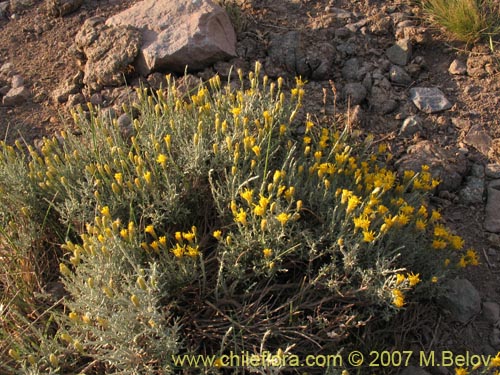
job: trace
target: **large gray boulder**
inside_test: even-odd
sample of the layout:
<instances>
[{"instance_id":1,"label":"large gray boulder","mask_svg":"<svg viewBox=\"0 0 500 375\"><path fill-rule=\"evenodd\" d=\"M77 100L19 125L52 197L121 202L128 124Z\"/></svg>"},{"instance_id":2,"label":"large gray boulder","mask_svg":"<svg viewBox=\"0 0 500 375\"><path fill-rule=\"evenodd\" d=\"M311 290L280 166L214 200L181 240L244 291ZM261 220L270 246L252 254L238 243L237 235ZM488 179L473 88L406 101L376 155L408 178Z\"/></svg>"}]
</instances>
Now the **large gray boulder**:
<instances>
[{"instance_id":1,"label":"large gray boulder","mask_svg":"<svg viewBox=\"0 0 500 375\"><path fill-rule=\"evenodd\" d=\"M110 18L105 22L109 26L132 26L141 30L142 34L142 41L136 67L139 73L146 75L154 71L165 70L183 73L187 66L189 70L201 70L220 60L236 56L236 37L234 29L226 12L212 0L194 0L190 1L170 0L143 0L130 8Z\"/></svg>"}]
</instances>

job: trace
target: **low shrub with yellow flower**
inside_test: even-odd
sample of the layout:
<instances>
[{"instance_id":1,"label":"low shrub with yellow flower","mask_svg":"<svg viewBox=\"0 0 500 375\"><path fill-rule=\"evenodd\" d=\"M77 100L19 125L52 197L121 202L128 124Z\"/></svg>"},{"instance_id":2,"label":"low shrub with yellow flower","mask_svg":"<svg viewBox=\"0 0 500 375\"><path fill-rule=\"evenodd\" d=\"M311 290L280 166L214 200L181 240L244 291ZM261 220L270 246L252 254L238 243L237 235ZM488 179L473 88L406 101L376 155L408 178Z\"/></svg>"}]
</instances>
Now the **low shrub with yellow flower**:
<instances>
[{"instance_id":1,"label":"low shrub with yellow flower","mask_svg":"<svg viewBox=\"0 0 500 375\"><path fill-rule=\"evenodd\" d=\"M222 84L217 75L190 94L183 95L169 75L167 89L154 92L138 89L139 103L123 109L134 119L132 134L124 134L116 120L107 119L90 104L72 112L78 132L67 132L42 142L41 147L1 144L0 161L1 217L0 248L15 249L2 270L9 275L4 285L23 286L18 296L6 294L0 302L12 310L34 299L34 281L23 275L33 274L39 265L33 261L33 251L51 250L51 263L60 264L52 273L58 273L67 296L38 318L53 320L53 329L42 332L19 314L7 315L17 323L0 327L6 335L13 326L25 327L41 345L31 345L31 337L18 335L4 352L10 354L6 362L11 373L32 369L46 372L57 366L63 374L78 371L90 363L114 372L167 373L172 369L171 355L180 351L194 353L203 344L208 352L252 350L285 341L298 353L309 353L309 341L325 345L332 342L331 331L339 338L346 337L356 322L369 321L368 309L390 317L431 289L449 272L479 263L475 250L465 248L464 241L445 227L439 213L429 205L427 197L437 184L425 165L420 173L406 172L400 177L386 165L392 156L384 145L375 146L372 138L334 124L319 124L307 115L301 134L298 115L303 105L304 81L298 78L289 92L282 78L274 82L261 75L259 63L245 78L240 71L240 88Z\"/></svg>"}]
</instances>

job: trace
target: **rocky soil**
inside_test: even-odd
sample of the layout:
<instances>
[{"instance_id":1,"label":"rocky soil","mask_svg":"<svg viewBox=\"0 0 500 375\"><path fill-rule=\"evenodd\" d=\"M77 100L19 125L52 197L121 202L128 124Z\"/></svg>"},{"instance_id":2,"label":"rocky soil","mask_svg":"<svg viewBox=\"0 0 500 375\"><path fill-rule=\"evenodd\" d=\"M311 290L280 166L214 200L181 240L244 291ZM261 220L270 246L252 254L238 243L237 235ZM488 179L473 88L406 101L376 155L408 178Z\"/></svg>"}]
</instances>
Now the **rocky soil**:
<instances>
[{"instance_id":1,"label":"rocky soil","mask_svg":"<svg viewBox=\"0 0 500 375\"><path fill-rule=\"evenodd\" d=\"M228 12L236 33L234 50L226 49L214 60L193 61L190 65L196 68L186 80L205 79L218 72L225 79L232 72L231 65L249 72L257 60L262 63L264 73L273 78L284 76L290 84L297 75L306 80L306 108L318 121L330 120L375 135L377 141L388 141L394 156L394 168L419 170L422 164L430 165L432 173L443 181L432 202L442 210L448 224L464 237L482 257L480 266L465 272L463 280L454 281L449 285L451 297L442 304L445 308L409 308L409 314L415 314L427 324L407 327L403 316L400 328L404 331L406 350L441 350L470 351L477 354L495 354L500 348L500 53L481 43L471 47L448 40L442 33L423 22L421 11L409 1L349 0L238 0L239 6L228 5ZM140 1L134 0L11 0L0 2L0 136L11 142L19 137L30 142L61 129L67 121L69 108L89 101L106 109L110 116L126 121L121 112L121 104L134 99L133 89L141 84L158 89L164 80L164 74L172 72L182 78L171 59L166 66L137 62L145 36L134 26L105 21ZM396 348L403 334L395 331L387 344L387 349ZM445 374L453 368L427 368L431 374ZM407 369L406 374L417 374L419 370Z\"/></svg>"}]
</instances>

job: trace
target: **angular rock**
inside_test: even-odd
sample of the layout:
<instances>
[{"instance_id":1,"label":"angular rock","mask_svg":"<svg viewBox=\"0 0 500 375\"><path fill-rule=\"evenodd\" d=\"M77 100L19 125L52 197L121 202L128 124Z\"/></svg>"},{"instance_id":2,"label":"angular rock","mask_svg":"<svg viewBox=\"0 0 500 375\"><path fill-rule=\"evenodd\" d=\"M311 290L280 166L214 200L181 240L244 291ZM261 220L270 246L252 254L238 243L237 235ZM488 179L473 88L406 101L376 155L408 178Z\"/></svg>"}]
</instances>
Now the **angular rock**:
<instances>
[{"instance_id":1,"label":"angular rock","mask_svg":"<svg viewBox=\"0 0 500 375\"><path fill-rule=\"evenodd\" d=\"M468 322L470 320L481 311L481 299L479 293L473 285L466 279L454 279L446 282L444 286L446 291L438 298L438 304L444 309L450 312L452 319L459 322L464 323Z\"/></svg>"},{"instance_id":2,"label":"angular rock","mask_svg":"<svg viewBox=\"0 0 500 375\"><path fill-rule=\"evenodd\" d=\"M238 74L237 73L238 69L241 69L243 71L247 71L249 66L245 60L240 58L236 58L229 61L219 61L214 64L214 70L223 78L227 78L231 77L232 79L236 79ZM149 76L148 79L149 81Z\"/></svg>"},{"instance_id":3,"label":"angular rock","mask_svg":"<svg viewBox=\"0 0 500 375\"><path fill-rule=\"evenodd\" d=\"M326 10L330 13L332 13L336 18L341 19L348 19L352 17L352 13L344 9L339 8L335 7L330 7L329 5L328 9L324 9Z\"/></svg>"},{"instance_id":4,"label":"angular rock","mask_svg":"<svg viewBox=\"0 0 500 375\"><path fill-rule=\"evenodd\" d=\"M0 75L6 77L11 77L16 74L14 67L14 65L10 62L6 62L8 63L4 63L0 68Z\"/></svg>"},{"instance_id":5,"label":"angular rock","mask_svg":"<svg viewBox=\"0 0 500 375\"><path fill-rule=\"evenodd\" d=\"M11 88L7 94L3 97L3 105L8 106L14 106L22 104L29 98L30 94L30 90L23 86L15 88Z\"/></svg>"},{"instance_id":6,"label":"angular rock","mask_svg":"<svg viewBox=\"0 0 500 375\"><path fill-rule=\"evenodd\" d=\"M487 164L485 169L485 173L487 177L494 179L500 179L500 164Z\"/></svg>"},{"instance_id":7,"label":"angular rock","mask_svg":"<svg viewBox=\"0 0 500 375\"><path fill-rule=\"evenodd\" d=\"M492 146L493 141L489 134L488 134L480 124L475 124L477 125L473 125L465 137L464 142L473 147L483 154L487 156Z\"/></svg>"},{"instance_id":8,"label":"angular rock","mask_svg":"<svg viewBox=\"0 0 500 375\"><path fill-rule=\"evenodd\" d=\"M369 95L368 101L372 110L378 113L383 114L388 114L394 111L398 106L398 102L393 99L391 99L390 90L387 89L378 85L376 86L374 85L371 90L370 97Z\"/></svg>"},{"instance_id":9,"label":"angular rock","mask_svg":"<svg viewBox=\"0 0 500 375\"><path fill-rule=\"evenodd\" d=\"M417 87L410 89L409 94L410 94L410 98L418 109L426 113L433 113L449 109L452 105L449 101L444 95L440 89L433 87L429 88L425 87Z\"/></svg>"},{"instance_id":10,"label":"angular rock","mask_svg":"<svg viewBox=\"0 0 500 375\"><path fill-rule=\"evenodd\" d=\"M367 95L367 91L365 87L360 83L356 82L357 83L349 83L345 85L344 92L345 99L349 102L351 106L354 106L359 104L365 99Z\"/></svg>"},{"instance_id":11,"label":"angular rock","mask_svg":"<svg viewBox=\"0 0 500 375\"><path fill-rule=\"evenodd\" d=\"M374 15L368 18L368 21L370 25L369 28L370 32L376 35L383 35L389 33L392 25L392 21L391 17L386 15L382 12Z\"/></svg>"},{"instance_id":12,"label":"angular rock","mask_svg":"<svg viewBox=\"0 0 500 375\"><path fill-rule=\"evenodd\" d=\"M421 44L425 42L430 38L427 32L427 28L422 26L416 26L412 24L413 22L404 21L397 25L395 32L395 36L397 40L406 39L410 40L413 44Z\"/></svg>"},{"instance_id":13,"label":"angular rock","mask_svg":"<svg viewBox=\"0 0 500 375\"><path fill-rule=\"evenodd\" d=\"M483 202L484 187L484 180L485 179L473 176L469 176L466 180L465 186L460 190L459 195L463 203L469 205L474 204L478 204Z\"/></svg>"},{"instance_id":14,"label":"angular rock","mask_svg":"<svg viewBox=\"0 0 500 375\"><path fill-rule=\"evenodd\" d=\"M489 323L494 324L498 322L500 318L500 306L498 303L494 302L483 302L482 309L482 313L484 317Z\"/></svg>"},{"instance_id":15,"label":"angular rock","mask_svg":"<svg viewBox=\"0 0 500 375\"><path fill-rule=\"evenodd\" d=\"M366 73L366 74L362 81L363 86L369 91L370 91L373 85L372 75L370 73Z\"/></svg>"},{"instance_id":16,"label":"angular rock","mask_svg":"<svg viewBox=\"0 0 500 375\"><path fill-rule=\"evenodd\" d=\"M495 348L500 348L500 329L496 328L494 328L491 333L490 336L490 344Z\"/></svg>"},{"instance_id":17,"label":"angular rock","mask_svg":"<svg viewBox=\"0 0 500 375\"><path fill-rule=\"evenodd\" d=\"M338 39L346 39L351 35L351 31L345 27L340 27L335 29L335 38Z\"/></svg>"},{"instance_id":18,"label":"angular rock","mask_svg":"<svg viewBox=\"0 0 500 375\"><path fill-rule=\"evenodd\" d=\"M24 85L24 79L19 75L14 75L11 80L11 86L12 88L16 88L20 87Z\"/></svg>"},{"instance_id":19,"label":"angular rock","mask_svg":"<svg viewBox=\"0 0 500 375\"><path fill-rule=\"evenodd\" d=\"M102 93L96 93L92 94L89 100L91 104L95 105L96 106L101 106L103 103L104 102L103 97L101 94Z\"/></svg>"},{"instance_id":20,"label":"angular rock","mask_svg":"<svg viewBox=\"0 0 500 375\"><path fill-rule=\"evenodd\" d=\"M292 31L284 34L272 34L270 40L268 51L269 57L265 65L266 72L270 72L272 76L280 75L279 69L283 72L288 73L305 78L320 79L326 79L330 76L332 64L335 56L335 48L329 43L321 43L317 45L310 45L304 36L304 34L297 31Z\"/></svg>"},{"instance_id":21,"label":"angular rock","mask_svg":"<svg viewBox=\"0 0 500 375\"><path fill-rule=\"evenodd\" d=\"M16 12L24 10L34 5L34 1L32 0L10 0L10 11L12 12Z\"/></svg>"},{"instance_id":22,"label":"angular rock","mask_svg":"<svg viewBox=\"0 0 500 375\"><path fill-rule=\"evenodd\" d=\"M448 69L449 73L455 75L465 75L467 72L467 66L462 60L456 59L454 60L453 60Z\"/></svg>"},{"instance_id":23,"label":"angular rock","mask_svg":"<svg viewBox=\"0 0 500 375\"><path fill-rule=\"evenodd\" d=\"M416 133L421 130L421 120L418 116L414 115L416 116L410 116L408 117L404 120L399 133L402 136L406 137L410 137Z\"/></svg>"},{"instance_id":24,"label":"angular rock","mask_svg":"<svg viewBox=\"0 0 500 375\"><path fill-rule=\"evenodd\" d=\"M308 50L307 65L310 70L312 70L311 79L314 80L326 80L331 78L332 72L332 67L336 54L335 47L330 43L324 42L317 45L312 45Z\"/></svg>"},{"instance_id":25,"label":"angular rock","mask_svg":"<svg viewBox=\"0 0 500 375\"><path fill-rule=\"evenodd\" d=\"M142 33L142 43L136 68L140 73L145 75L153 71L164 69L184 74L187 65L189 70L200 70L218 61L236 56L236 37L234 29L227 14L221 7L211 0L176 1L166 0L145 0L137 3L130 8L110 18L105 22L109 26L130 26L140 29Z\"/></svg>"},{"instance_id":26,"label":"angular rock","mask_svg":"<svg viewBox=\"0 0 500 375\"><path fill-rule=\"evenodd\" d=\"M344 59L348 56L354 56L358 54L359 46L358 44L354 42L351 37L351 39L350 39L343 43L341 43L336 46L336 50L339 52L342 57L342 59Z\"/></svg>"},{"instance_id":27,"label":"angular rock","mask_svg":"<svg viewBox=\"0 0 500 375\"><path fill-rule=\"evenodd\" d=\"M2 1L4 2L0 2L0 18L7 17L7 12L10 4L9 1Z\"/></svg>"},{"instance_id":28,"label":"angular rock","mask_svg":"<svg viewBox=\"0 0 500 375\"><path fill-rule=\"evenodd\" d=\"M147 77L147 81L151 89L155 90L164 89L167 87L167 82L165 74L159 73L160 72L155 72Z\"/></svg>"},{"instance_id":29,"label":"angular rock","mask_svg":"<svg viewBox=\"0 0 500 375\"><path fill-rule=\"evenodd\" d=\"M79 104L83 104L85 102L85 98L82 93L75 93L77 94L72 94L68 96L67 103L66 105L71 108Z\"/></svg>"},{"instance_id":30,"label":"angular rock","mask_svg":"<svg viewBox=\"0 0 500 375\"><path fill-rule=\"evenodd\" d=\"M408 148L407 155L405 155L397 161L396 165L400 174L409 169L420 173L422 165L429 165L432 177L441 181L438 190L444 190L453 191L460 187L463 176L467 170L467 158L457 150L450 150L442 148L428 140L418 142L418 143Z\"/></svg>"},{"instance_id":31,"label":"angular rock","mask_svg":"<svg viewBox=\"0 0 500 375\"><path fill-rule=\"evenodd\" d=\"M483 179L485 178L485 167L481 164L474 163L471 167L471 176Z\"/></svg>"},{"instance_id":32,"label":"angular rock","mask_svg":"<svg viewBox=\"0 0 500 375\"><path fill-rule=\"evenodd\" d=\"M406 71L405 69L400 66L396 65L392 65L389 71L389 77L392 82L396 84L403 85L409 85L412 81L411 77L409 75Z\"/></svg>"},{"instance_id":33,"label":"angular rock","mask_svg":"<svg viewBox=\"0 0 500 375\"><path fill-rule=\"evenodd\" d=\"M488 185L487 194L487 202L485 210L485 214L484 229L489 232L500 233L500 180L492 180Z\"/></svg>"},{"instance_id":34,"label":"angular rock","mask_svg":"<svg viewBox=\"0 0 500 375\"><path fill-rule=\"evenodd\" d=\"M98 91L104 86L118 86L123 84L124 77L130 69L135 59L139 52L139 47L141 42L140 33L137 29L129 26L106 26L103 19L98 17L94 17L86 20L76 36L75 41L76 48L83 53L86 59L83 82L92 92Z\"/></svg>"},{"instance_id":35,"label":"angular rock","mask_svg":"<svg viewBox=\"0 0 500 375\"><path fill-rule=\"evenodd\" d=\"M361 79L362 75L360 62L358 58L352 58L345 61L345 62L341 72L344 79L351 81L358 81Z\"/></svg>"},{"instance_id":36,"label":"angular rock","mask_svg":"<svg viewBox=\"0 0 500 375\"><path fill-rule=\"evenodd\" d=\"M419 367L411 366L407 366L403 371L399 372L399 375L430 375L428 372L423 369Z\"/></svg>"},{"instance_id":37,"label":"angular rock","mask_svg":"<svg viewBox=\"0 0 500 375\"><path fill-rule=\"evenodd\" d=\"M80 82L75 82L75 80L70 78L64 82L57 88L53 91L51 96L53 100L56 104L63 103L67 101L70 95L79 93L82 87Z\"/></svg>"},{"instance_id":38,"label":"angular rock","mask_svg":"<svg viewBox=\"0 0 500 375\"><path fill-rule=\"evenodd\" d=\"M120 129L124 129L129 130L128 128L132 126L132 122L128 114L124 113L120 115L117 120L117 123Z\"/></svg>"},{"instance_id":39,"label":"angular rock","mask_svg":"<svg viewBox=\"0 0 500 375\"><path fill-rule=\"evenodd\" d=\"M362 19L357 22L353 23L349 23L345 25L345 28L354 33L356 33L359 29L363 27L368 23L368 19L367 18L363 18L365 19Z\"/></svg>"},{"instance_id":40,"label":"angular rock","mask_svg":"<svg viewBox=\"0 0 500 375\"><path fill-rule=\"evenodd\" d=\"M46 5L47 11L49 15L57 17L61 17L72 12L76 11L82 5L84 0L46 0Z\"/></svg>"},{"instance_id":41,"label":"angular rock","mask_svg":"<svg viewBox=\"0 0 500 375\"><path fill-rule=\"evenodd\" d=\"M390 61L395 64L402 66L406 65L410 61L412 52L412 47L411 43L409 39L401 39L392 46L386 50L386 54Z\"/></svg>"},{"instance_id":42,"label":"angular rock","mask_svg":"<svg viewBox=\"0 0 500 375\"><path fill-rule=\"evenodd\" d=\"M485 77L488 73L486 67L490 65L496 64L493 56L485 55L477 55L471 54L468 58L466 63L467 69L467 74L472 77L476 77L480 78Z\"/></svg>"}]
</instances>

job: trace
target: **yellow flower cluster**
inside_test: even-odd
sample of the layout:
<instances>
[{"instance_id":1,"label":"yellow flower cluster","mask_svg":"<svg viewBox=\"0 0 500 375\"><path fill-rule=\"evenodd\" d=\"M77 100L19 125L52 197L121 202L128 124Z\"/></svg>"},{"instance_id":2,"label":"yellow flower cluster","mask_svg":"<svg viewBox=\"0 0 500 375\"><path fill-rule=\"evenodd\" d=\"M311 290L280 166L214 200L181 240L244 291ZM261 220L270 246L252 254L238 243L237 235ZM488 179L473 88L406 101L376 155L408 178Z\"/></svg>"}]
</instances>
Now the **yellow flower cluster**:
<instances>
[{"instance_id":1,"label":"yellow flower cluster","mask_svg":"<svg viewBox=\"0 0 500 375\"><path fill-rule=\"evenodd\" d=\"M450 245L453 249L458 250L463 249L464 245L464 240L460 236L451 234L448 229L443 226L438 224L434 226L434 238L432 246L436 249L443 249Z\"/></svg>"},{"instance_id":2,"label":"yellow flower cluster","mask_svg":"<svg viewBox=\"0 0 500 375\"><path fill-rule=\"evenodd\" d=\"M391 290L392 296L392 301L393 305L397 308L402 308L405 304L405 296L401 288L409 289L414 287L421 282L420 274L415 274L412 272L405 274L400 273L396 274L396 278L395 282L396 288Z\"/></svg>"},{"instance_id":3,"label":"yellow flower cluster","mask_svg":"<svg viewBox=\"0 0 500 375\"><path fill-rule=\"evenodd\" d=\"M199 249L199 245L197 243L196 233L197 229L193 226L190 232L176 232L175 237L176 243L174 247L170 250L176 258L189 257L194 258L198 257L200 253Z\"/></svg>"},{"instance_id":4,"label":"yellow flower cluster","mask_svg":"<svg viewBox=\"0 0 500 375\"><path fill-rule=\"evenodd\" d=\"M435 189L439 184L439 180L433 179L431 174L429 171L430 167L426 165L422 165L422 171L417 177L413 179L413 188L416 190L427 191L431 191Z\"/></svg>"}]
</instances>

